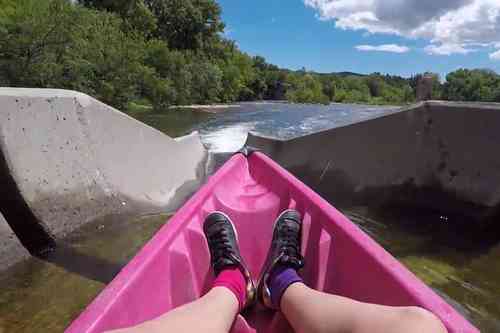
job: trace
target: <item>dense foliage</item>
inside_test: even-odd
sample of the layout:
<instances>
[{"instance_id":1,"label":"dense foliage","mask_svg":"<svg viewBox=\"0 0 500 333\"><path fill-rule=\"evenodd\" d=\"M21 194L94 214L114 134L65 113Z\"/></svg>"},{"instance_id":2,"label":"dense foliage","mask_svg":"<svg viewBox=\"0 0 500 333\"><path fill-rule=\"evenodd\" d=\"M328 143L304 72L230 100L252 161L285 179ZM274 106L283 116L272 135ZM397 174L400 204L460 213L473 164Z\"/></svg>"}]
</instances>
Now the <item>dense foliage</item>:
<instances>
[{"instance_id":1,"label":"dense foliage","mask_svg":"<svg viewBox=\"0 0 500 333\"><path fill-rule=\"evenodd\" d=\"M500 102L500 76L494 72L489 70L474 70L461 69L448 74L446 78L446 82L442 87L442 98L451 100L462 101Z\"/></svg>"},{"instance_id":2,"label":"dense foliage","mask_svg":"<svg viewBox=\"0 0 500 333\"><path fill-rule=\"evenodd\" d=\"M408 79L376 73L365 75L350 73L318 74L304 70L294 71L278 68L259 56L252 57L240 51L234 42L223 37L224 25L221 19L221 9L214 0L0 0L0 85L24 87L45 87L71 89L81 91L119 108L126 108L135 103L151 105L160 110L172 105L195 104L267 99L285 99L301 103L328 103L332 102L386 104L401 104L414 101L420 75ZM435 75L431 97L455 100L486 101L500 101L500 78L496 73L485 70L458 70L448 75L443 85Z\"/></svg>"}]
</instances>

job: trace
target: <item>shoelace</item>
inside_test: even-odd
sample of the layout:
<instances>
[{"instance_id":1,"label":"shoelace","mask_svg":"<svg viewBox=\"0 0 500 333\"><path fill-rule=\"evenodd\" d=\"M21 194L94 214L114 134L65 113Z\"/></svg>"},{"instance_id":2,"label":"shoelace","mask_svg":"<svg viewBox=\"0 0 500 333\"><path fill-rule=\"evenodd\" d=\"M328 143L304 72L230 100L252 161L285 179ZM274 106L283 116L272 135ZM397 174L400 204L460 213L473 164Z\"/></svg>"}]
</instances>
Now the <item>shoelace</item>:
<instances>
[{"instance_id":1,"label":"shoelace","mask_svg":"<svg viewBox=\"0 0 500 333\"><path fill-rule=\"evenodd\" d=\"M225 260L229 260L236 263L237 261L236 257L234 253L234 249L232 248L228 230L221 228L211 235L210 240L211 245L213 253L214 266L219 267L226 264Z\"/></svg>"},{"instance_id":2,"label":"shoelace","mask_svg":"<svg viewBox=\"0 0 500 333\"><path fill-rule=\"evenodd\" d=\"M280 233L280 237L282 240L282 244L281 248L283 255L282 259L287 262L291 263L298 268L303 267L303 260L300 251L298 241L299 241L298 230L295 229L285 224L282 229Z\"/></svg>"}]
</instances>

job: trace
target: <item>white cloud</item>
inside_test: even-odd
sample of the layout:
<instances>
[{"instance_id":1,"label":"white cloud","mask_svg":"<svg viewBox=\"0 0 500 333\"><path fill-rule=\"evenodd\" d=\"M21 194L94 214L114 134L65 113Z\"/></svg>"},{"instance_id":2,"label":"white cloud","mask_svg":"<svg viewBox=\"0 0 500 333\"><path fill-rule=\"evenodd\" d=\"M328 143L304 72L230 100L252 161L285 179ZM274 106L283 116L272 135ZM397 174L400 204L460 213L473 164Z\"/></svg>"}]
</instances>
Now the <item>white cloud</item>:
<instances>
[{"instance_id":1,"label":"white cloud","mask_svg":"<svg viewBox=\"0 0 500 333\"><path fill-rule=\"evenodd\" d=\"M361 45L355 46L356 49L360 51L379 51L384 52L401 53L405 53L411 50L407 47L394 44L383 44L381 45Z\"/></svg>"},{"instance_id":2,"label":"white cloud","mask_svg":"<svg viewBox=\"0 0 500 333\"><path fill-rule=\"evenodd\" d=\"M475 49L465 48L464 46L457 44L444 44L438 45L433 44L426 46L424 49L426 53L433 55L440 55L463 54L467 54L471 52L475 52L476 50Z\"/></svg>"},{"instance_id":3,"label":"white cloud","mask_svg":"<svg viewBox=\"0 0 500 333\"><path fill-rule=\"evenodd\" d=\"M494 52L489 54L489 57L491 60L500 61L500 50L498 50Z\"/></svg>"},{"instance_id":4,"label":"white cloud","mask_svg":"<svg viewBox=\"0 0 500 333\"><path fill-rule=\"evenodd\" d=\"M466 54L473 51L475 47L488 47L500 43L500 0L494 0L303 0L305 4L317 10L319 17L323 20L334 20L337 27L342 29L357 30L363 30L372 33L392 34L409 38L421 38L431 42L424 50L431 54L450 54L457 53Z\"/></svg>"}]
</instances>

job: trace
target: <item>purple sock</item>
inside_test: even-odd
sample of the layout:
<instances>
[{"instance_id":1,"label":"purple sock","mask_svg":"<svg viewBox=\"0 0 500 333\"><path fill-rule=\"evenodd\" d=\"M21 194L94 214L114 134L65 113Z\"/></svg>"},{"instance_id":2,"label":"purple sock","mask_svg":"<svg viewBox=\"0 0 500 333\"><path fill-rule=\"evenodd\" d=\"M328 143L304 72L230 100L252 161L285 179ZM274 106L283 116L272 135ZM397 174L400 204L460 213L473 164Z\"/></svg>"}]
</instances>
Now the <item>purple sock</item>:
<instances>
[{"instance_id":1,"label":"purple sock","mask_svg":"<svg viewBox=\"0 0 500 333\"><path fill-rule=\"evenodd\" d=\"M268 285L271 295L271 300L275 308L280 309L280 304L281 298L286 289L292 284L297 282L301 282L303 281L297 273L295 269L285 266L279 265L274 268L271 273L268 280Z\"/></svg>"}]
</instances>

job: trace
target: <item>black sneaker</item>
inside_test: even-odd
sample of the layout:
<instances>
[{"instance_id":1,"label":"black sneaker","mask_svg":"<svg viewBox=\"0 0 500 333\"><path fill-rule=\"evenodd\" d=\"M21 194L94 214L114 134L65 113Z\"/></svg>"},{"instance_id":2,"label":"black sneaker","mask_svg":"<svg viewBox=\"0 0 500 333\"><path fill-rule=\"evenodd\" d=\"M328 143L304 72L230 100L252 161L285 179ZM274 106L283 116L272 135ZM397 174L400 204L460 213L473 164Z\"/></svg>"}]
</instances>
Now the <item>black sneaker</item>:
<instances>
[{"instance_id":1,"label":"black sneaker","mask_svg":"<svg viewBox=\"0 0 500 333\"><path fill-rule=\"evenodd\" d=\"M269 308L276 309L276 307L272 304L270 291L267 285L270 273L276 265L280 264L298 270L304 266L304 260L301 254L301 236L302 222L300 213L292 209L288 209L281 213L276 220L274 224L273 236L271 244L259 281L257 292L257 296L260 303Z\"/></svg>"},{"instance_id":2,"label":"black sneaker","mask_svg":"<svg viewBox=\"0 0 500 333\"><path fill-rule=\"evenodd\" d=\"M221 271L229 267L238 267L243 274L247 282L246 291L246 301L244 309L254 303L255 297L255 288L249 271L240 254L238 243L238 236L234 225L228 216L221 212L216 211L209 214L205 219L203 227L204 233L208 242L211 258L211 264L217 277Z\"/></svg>"}]
</instances>

